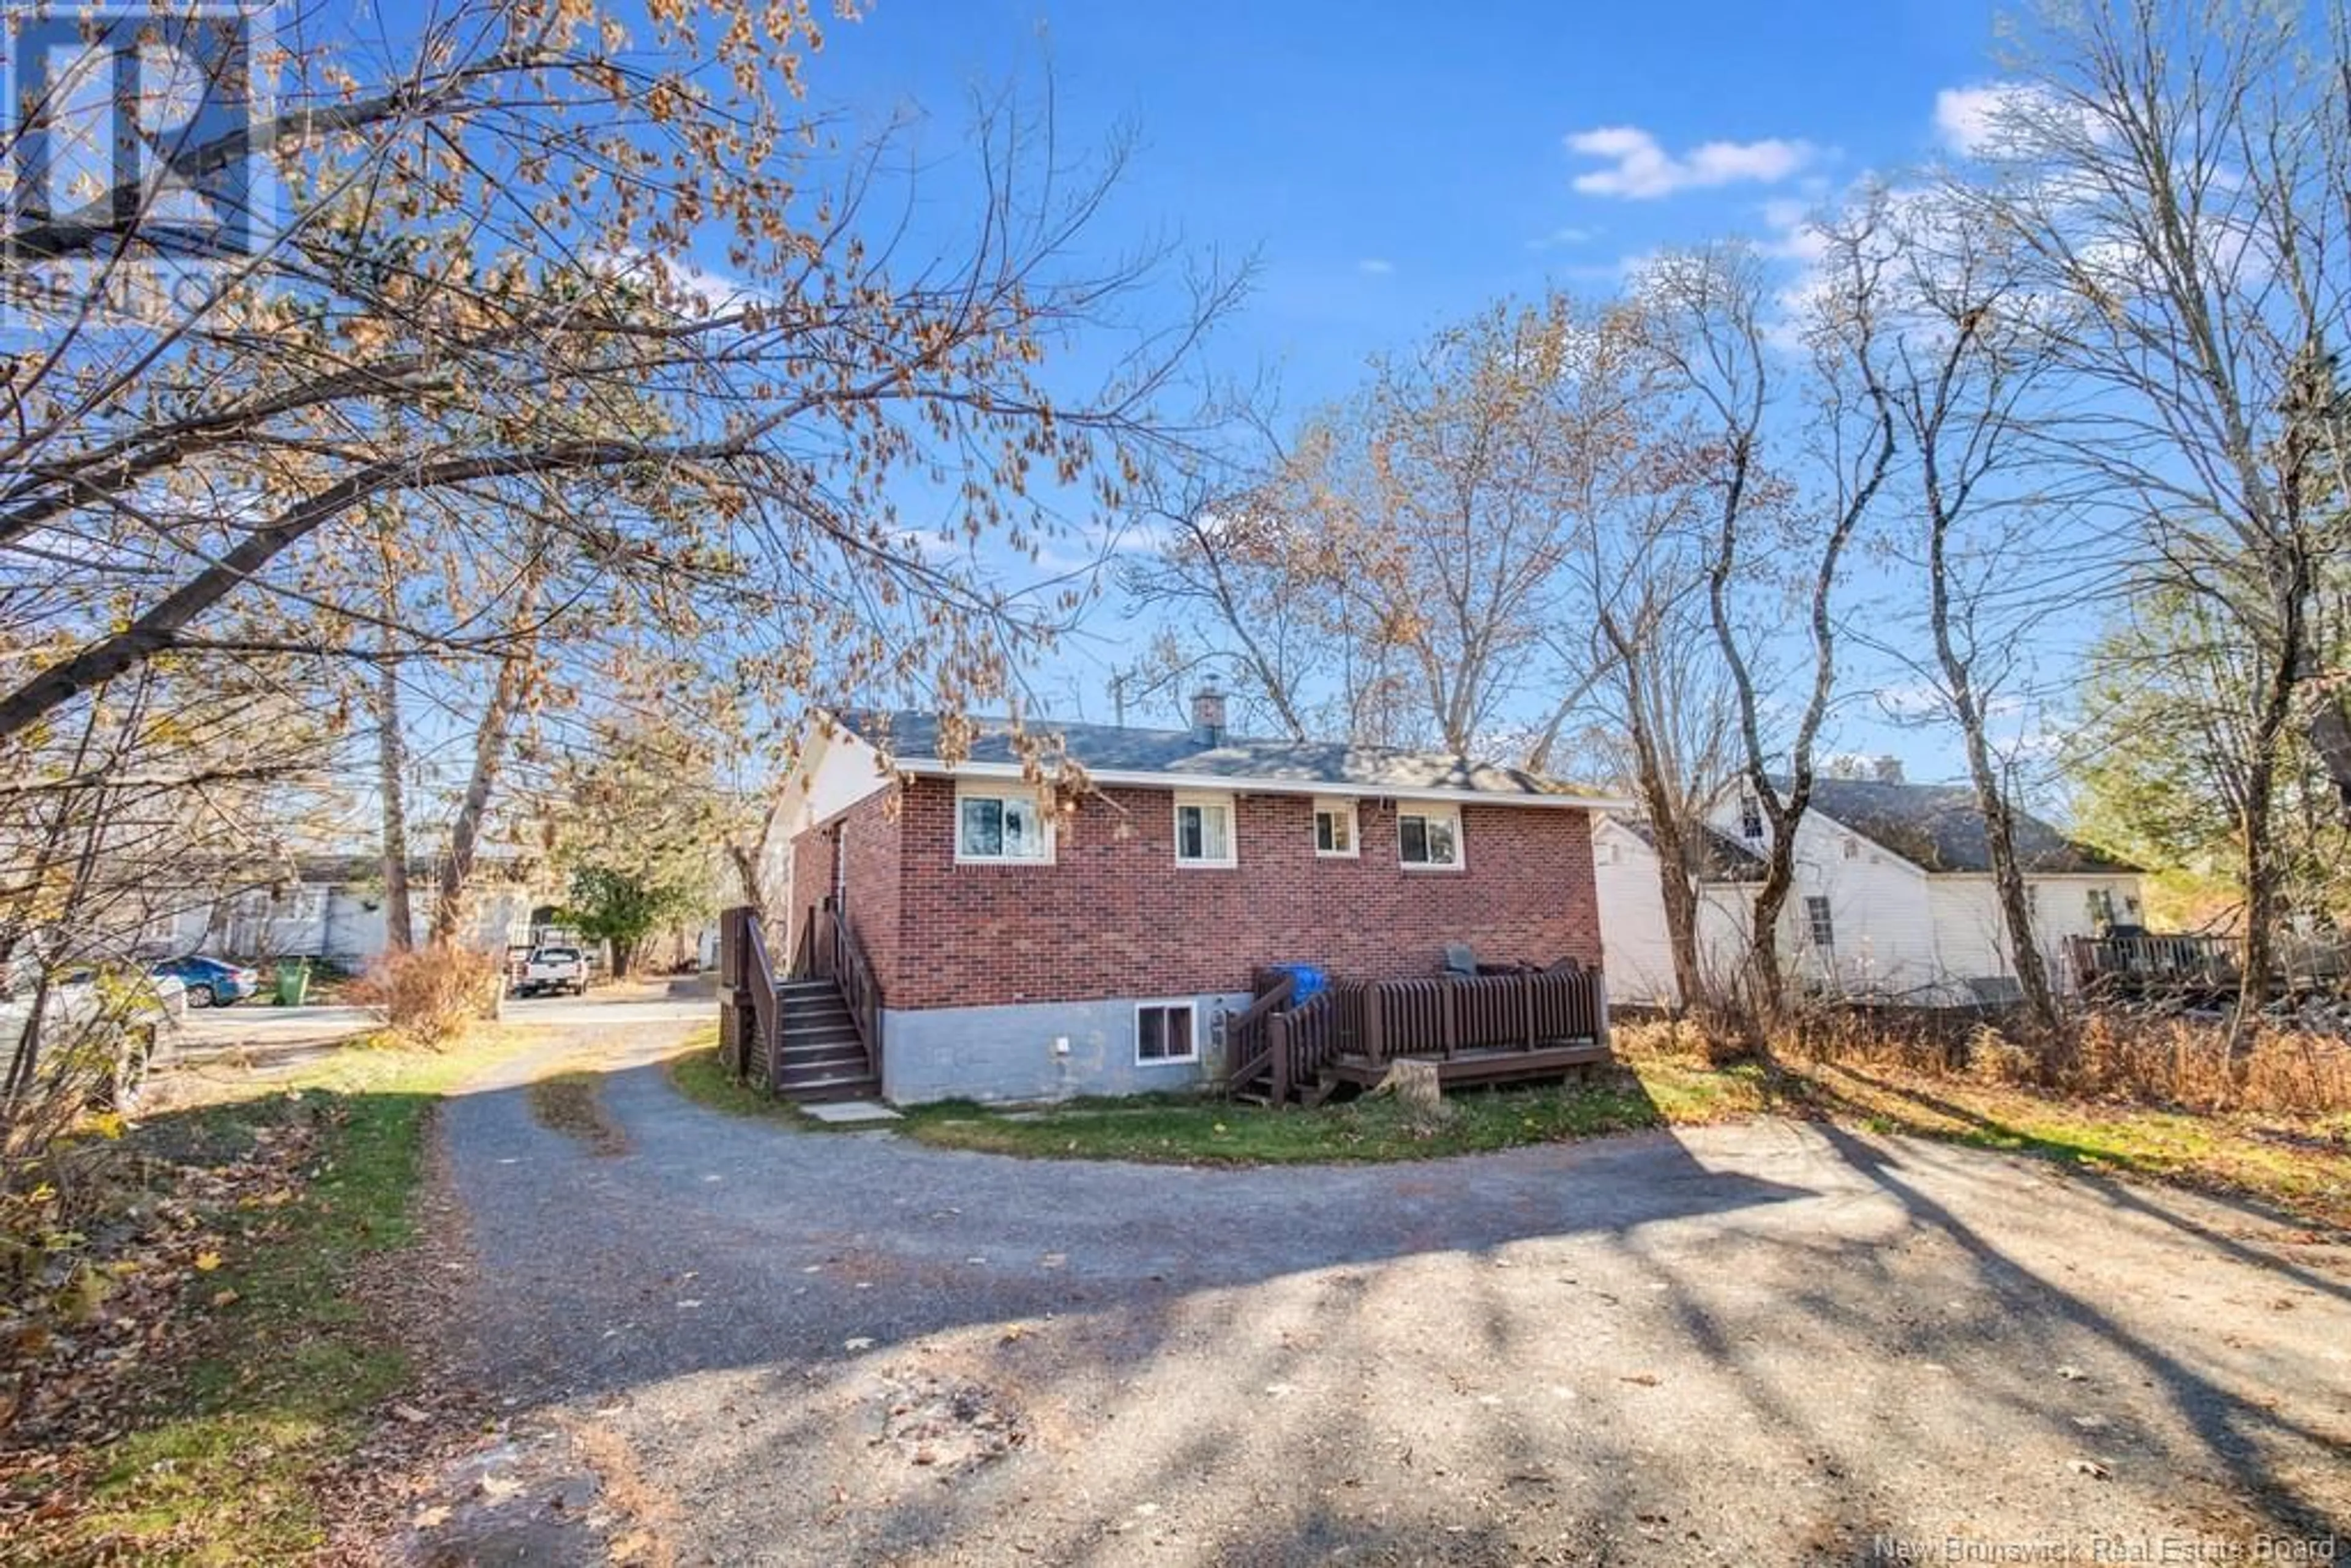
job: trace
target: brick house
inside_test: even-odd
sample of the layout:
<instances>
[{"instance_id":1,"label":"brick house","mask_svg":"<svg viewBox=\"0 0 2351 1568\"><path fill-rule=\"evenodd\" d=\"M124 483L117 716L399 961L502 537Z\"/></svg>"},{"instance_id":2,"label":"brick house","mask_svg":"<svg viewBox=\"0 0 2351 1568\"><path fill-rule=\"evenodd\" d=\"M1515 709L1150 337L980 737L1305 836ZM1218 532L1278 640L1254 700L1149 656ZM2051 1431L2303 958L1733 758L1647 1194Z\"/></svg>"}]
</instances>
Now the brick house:
<instances>
[{"instance_id":1,"label":"brick house","mask_svg":"<svg viewBox=\"0 0 2351 1568\"><path fill-rule=\"evenodd\" d=\"M1311 963L1336 978L1373 980L1435 975L1449 944L1468 944L1481 963L1600 963L1601 946L1593 865L1593 815L1615 803L1519 771L1426 753L1234 737L1223 733L1221 696L1204 695L1190 731L1038 723L1028 739L1045 743L1049 776L1063 758L1083 772L1085 788L1055 790L1027 780L1009 724L980 719L956 763L943 760L939 721L914 713L840 716L819 724L786 789L790 852L788 951L798 954L839 909L879 988L881 1092L903 1103L956 1097L1018 1101L1184 1088L1218 1074L1224 1017L1249 1005L1253 974L1269 963Z\"/></svg>"}]
</instances>

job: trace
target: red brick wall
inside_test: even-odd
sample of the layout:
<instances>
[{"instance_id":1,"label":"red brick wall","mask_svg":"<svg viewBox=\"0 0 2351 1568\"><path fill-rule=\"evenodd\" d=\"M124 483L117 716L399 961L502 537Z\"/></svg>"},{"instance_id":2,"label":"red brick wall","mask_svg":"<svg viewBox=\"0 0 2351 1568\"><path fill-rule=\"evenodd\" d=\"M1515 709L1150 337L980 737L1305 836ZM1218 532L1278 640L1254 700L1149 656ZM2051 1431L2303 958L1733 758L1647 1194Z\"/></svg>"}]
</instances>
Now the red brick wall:
<instances>
[{"instance_id":1,"label":"red brick wall","mask_svg":"<svg viewBox=\"0 0 2351 1568\"><path fill-rule=\"evenodd\" d=\"M1166 791L1113 789L1062 817L1053 865L956 865L953 780L914 779L896 823L874 827L903 835L903 857L883 871L861 872L861 832L852 829L852 904L893 1009L1248 990L1253 968L1270 961L1315 962L1338 977L1367 978L1434 973L1447 941L1468 941L1480 961L1601 960L1588 815L1573 809L1469 806L1463 809L1464 872L1404 871L1398 866L1394 808L1361 800L1359 859L1316 857L1309 798L1243 795L1237 803L1238 868L1179 868L1174 862L1172 799ZM878 898L863 890L887 882L900 888L901 925L879 936Z\"/></svg>"},{"instance_id":2,"label":"red brick wall","mask_svg":"<svg viewBox=\"0 0 2351 1568\"><path fill-rule=\"evenodd\" d=\"M846 899L859 937L889 990L888 977L895 973L901 926L900 828L891 809L893 792L885 789L865 799L822 824L800 833L793 841L791 936L797 952L800 923L835 890L835 854L847 857Z\"/></svg>"}]
</instances>

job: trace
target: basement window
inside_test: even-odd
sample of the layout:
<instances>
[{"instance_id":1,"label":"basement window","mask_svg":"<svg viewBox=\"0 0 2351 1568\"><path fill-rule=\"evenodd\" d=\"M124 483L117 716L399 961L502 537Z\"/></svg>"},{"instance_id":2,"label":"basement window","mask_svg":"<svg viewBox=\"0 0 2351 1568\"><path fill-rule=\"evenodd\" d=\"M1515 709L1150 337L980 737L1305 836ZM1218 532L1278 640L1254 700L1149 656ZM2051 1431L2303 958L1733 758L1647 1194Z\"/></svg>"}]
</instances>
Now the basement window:
<instances>
[{"instance_id":1,"label":"basement window","mask_svg":"<svg viewBox=\"0 0 2351 1568\"><path fill-rule=\"evenodd\" d=\"M1421 807L1404 810L1398 815L1399 859L1403 866L1436 869L1458 869L1461 863L1458 813L1448 808Z\"/></svg>"},{"instance_id":2,"label":"basement window","mask_svg":"<svg viewBox=\"0 0 2351 1568\"><path fill-rule=\"evenodd\" d=\"M1194 1003L1185 1001L1144 1003L1137 1006L1137 1059L1140 1063L1196 1061L1197 1054Z\"/></svg>"},{"instance_id":3,"label":"basement window","mask_svg":"<svg viewBox=\"0 0 2351 1568\"><path fill-rule=\"evenodd\" d=\"M1357 854L1357 821L1354 802L1347 800L1322 800L1315 801L1313 814L1316 854L1320 857L1355 858Z\"/></svg>"}]
</instances>

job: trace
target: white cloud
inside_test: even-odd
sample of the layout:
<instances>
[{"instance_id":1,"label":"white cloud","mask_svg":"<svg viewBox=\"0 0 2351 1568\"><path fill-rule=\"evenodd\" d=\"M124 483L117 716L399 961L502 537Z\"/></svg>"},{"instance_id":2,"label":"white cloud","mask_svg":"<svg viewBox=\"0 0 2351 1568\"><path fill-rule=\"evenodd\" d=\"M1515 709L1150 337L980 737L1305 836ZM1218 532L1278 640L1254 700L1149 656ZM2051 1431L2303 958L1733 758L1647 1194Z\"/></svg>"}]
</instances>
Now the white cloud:
<instances>
[{"instance_id":1,"label":"white cloud","mask_svg":"<svg viewBox=\"0 0 2351 1568\"><path fill-rule=\"evenodd\" d=\"M678 308L715 312L762 302L774 302L779 298L722 272L707 268L684 257L632 248L590 251L587 265L609 276L649 290Z\"/></svg>"},{"instance_id":2,"label":"white cloud","mask_svg":"<svg viewBox=\"0 0 2351 1568\"><path fill-rule=\"evenodd\" d=\"M1395 270L1395 264L1389 259L1378 257L1369 257L1359 260L1356 265L1358 271L1366 276L1382 277L1392 275Z\"/></svg>"},{"instance_id":3,"label":"white cloud","mask_svg":"<svg viewBox=\"0 0 2351 1568\"><path fill-rule=\"evenodd\" d=\"M1829 250L1829 235L1819 226L1817 204L1805 200L1775 198L1763 204L1761 214L1768 233L1758 247L1765 255L1813 266L1825 258Z\"/></svg>"},{"instance_id":4,"label":"white cloud","mask_svg":"<svg viewBox=\"0 0 2351 1568\"><path fill-rule=\"evenodd\" d=\"M1977 154L1994 143L2003 116L2011 112L2013 99L2024 89L2011 83L1938 90L1935 100L1934 121L1938 136L1949 150L1966 155Z\"/></svg>"},{"instance_id":5,"label":"white cloud","mask_svg":"<svg viewBox=\"0 0 2351 1568\"><path fill-rule=\"evenodd\" d=\"M1717 187L1738 183L1775 183L1799 173L1814 161L1818 151L1806 141L1774 138L1746 142L1708 141L1677 156L1667 152L1651 133L1636 127L1602 127L1569 135L1564 141L1569 151L1581 156L1609 161L1611 166L1575 176L1573 187L1581 193L1638 200L1656 199L1687 190Z\"/></svg>"},{"instance_id":6,"label":"white cloud","mask_svg":"<svg viewBox=\"0 0 2351 1568\"><path fill-rule=\"evenodd\" d=\"M2043 87L2020 82L1993 82L1938 91L1933 120L1938 138L1949 151L1964 157L1993 157L2025 152L2080 136L2102 142L2108 132L2099 118L2085 105L2062 99Z\"/></svg>"}]
</instances>

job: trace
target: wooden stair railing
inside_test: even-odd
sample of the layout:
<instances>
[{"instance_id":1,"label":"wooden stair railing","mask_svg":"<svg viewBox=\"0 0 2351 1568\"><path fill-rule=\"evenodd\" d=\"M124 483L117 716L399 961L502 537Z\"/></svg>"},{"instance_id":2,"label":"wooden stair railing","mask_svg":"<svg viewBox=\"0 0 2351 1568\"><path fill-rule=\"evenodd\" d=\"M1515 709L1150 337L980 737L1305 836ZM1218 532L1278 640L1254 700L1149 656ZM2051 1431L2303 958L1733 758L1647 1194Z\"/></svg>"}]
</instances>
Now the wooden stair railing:
<instances>
[{"instance_id":1,"label":"wooden stair railing","mask_svg":"<svg viewBox=\"0 0 2351 1568\"><path fill-rule=\"evenodd\" d=\"M1338 993L1327 988L1294 1008L1273 1013L1268 1019L1272 1078L1271 1103L1278 1106L1288 1103L1293 1095L1306 1091L1319 1077L1321 1069L1339 1053L1341 1042Z\"/></svg>"},{"instance_id":2,"label":"wooden stair railing","mask_svg":"<svg viewBox=\"0 0 2351 1568\"><path fill-rule=\"evenodd\" d=\"M827 897L820 918L810 923L814 972L832 981L847 1005L866 1056L868 1075L879 1082L882 1073L882 1053L883 992L872 964L844 912L833 898Z\"/></svg>"},{"instance_id":3,"label":"wooden stair railing","mask_svg":"<svg viewBox=\"0 0 2351 1568\"><path fill-rule=\"evenodd\" d=\"M722 1056L731 1077L744 1082L763 1082L771 1094L776 1090L782 1061L782 1012L777 990L777 978L757 911L746 905L725 910L721 919L720 978L722 992Z\"/></svg>"},{"instance_id":4,"label":"wooden stair railing","mask_svg":"<svg viewBox=\"0 0 2351 1568\"><path fill-rule=\"evenodd\" d=\"M1227 1021L1227 1069L1224 1089L1229 1096L1243 1090L1270 1070L1273 1055L1269 1021L1288 1007L1297 984L1293 977L1285 976L1257 997L1249 1007Z\"/></svg>"}]
</instances>

